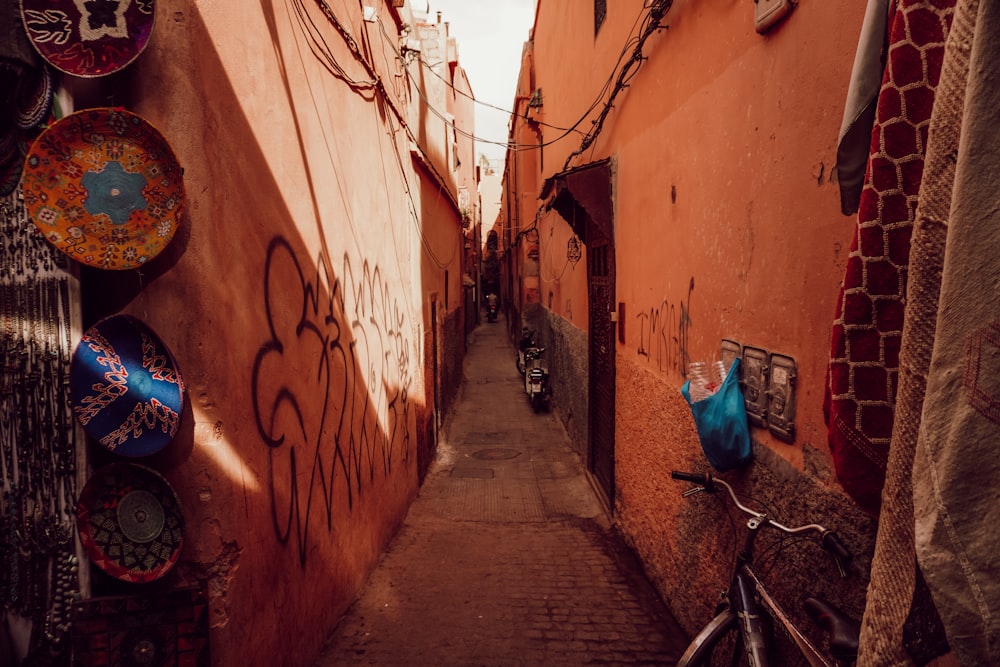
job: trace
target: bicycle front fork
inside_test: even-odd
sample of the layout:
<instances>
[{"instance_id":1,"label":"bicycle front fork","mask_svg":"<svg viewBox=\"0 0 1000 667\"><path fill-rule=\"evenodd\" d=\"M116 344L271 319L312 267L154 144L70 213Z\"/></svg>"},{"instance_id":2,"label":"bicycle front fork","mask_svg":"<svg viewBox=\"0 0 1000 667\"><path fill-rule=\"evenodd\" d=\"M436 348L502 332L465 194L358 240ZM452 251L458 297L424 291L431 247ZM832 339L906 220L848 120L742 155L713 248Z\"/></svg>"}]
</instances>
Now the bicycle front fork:
<instances>
[{"instance_id":1,"label":"bicycle front fork","mask_svg":"<svg viewBox=\"0 0 1000 667\"><path fill-rule=\"evenodd\" d=\"M759 667L767 667L769 663L768 655L767 628L760 606L755 597L752 584L745 578L741 572L737 572L730 595L732 607L736 613L741 627L744 646L750 664Z\"/></svg>"}]
</instances>

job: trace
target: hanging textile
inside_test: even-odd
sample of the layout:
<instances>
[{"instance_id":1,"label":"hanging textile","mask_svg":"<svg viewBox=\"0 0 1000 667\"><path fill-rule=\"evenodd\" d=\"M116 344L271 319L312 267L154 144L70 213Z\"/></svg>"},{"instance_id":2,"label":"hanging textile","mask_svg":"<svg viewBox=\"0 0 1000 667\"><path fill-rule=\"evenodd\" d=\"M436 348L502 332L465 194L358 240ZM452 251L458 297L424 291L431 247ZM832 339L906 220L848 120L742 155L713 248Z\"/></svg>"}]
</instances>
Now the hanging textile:
<instances>
[{"instance_id":1,"label":"hanging textile","mask_svg":"<svg viewBox=\"0 0 1000 667\"><path fill-rule=\"evenodd\" d=\"M829 443L838 479L849 495L867 512L878 515L892 428L911 231L919 192L927 130L954 0L897 0L890 12L887 63L878 100L865 181L860 200L858 220L838 301L832 333L831 356L824 404Z\"/></svg>"},{"instance_id":2,"label":"hanging textile","mask_svg":"<svg viewBox=\"0 0 1000 667\"><path fill-rule=\"evenodd\" d=\"M869 0L863 22L849 87L841 129L839 134L836 166L838 183L841 197L841 210L844 215L852 215L858 211L868 159L872 132L879 92L885 68L887 53L887 28L890 0Z\"/></svg>"},{"instance_id":3,"label":"hanging textile","mask_svg":"<svg viewBox=\"0 0 1000 667\"><path fill-rule=\"evenodd\" d=\"M960 5L955 14L948 38L928 134L928 147L912 237L904 325L899 360L899 384L881 514L862 628L860 665L924 664L950 649L916 557L915 546L912 472L936 328L938 298L948 217L951 206L955 169L953 155L957 148L964 94L961 82L968 61L969 19Z\"/></svg>"},{"instance_id":4,"label":"hanging textile","mask_svg":"<svg viewBox=\"0 0 1000 667\"><path fill-rule=\"evenodd\" d=\"M935 307L936 324L916 447L912 477L916 555L942 620L952 649L963 665L1000 665L1000 584L995 565L1000 546L996 528L1000 520L995 488L1000 471L996 445L1000 442L1000 204L1000 150L995 133L1000 122L1000 7L996 2L960 0L963 34L955 42L960 54L967 50L966 67L954 67L947 83L962 93L950 102L961 105L952 116L959 127L957 139L943 159L954 162L954 186L950 194L946 231L936 227L938 238L946 238L939 281L939 296Z\"/></svg>"}]
</instances>

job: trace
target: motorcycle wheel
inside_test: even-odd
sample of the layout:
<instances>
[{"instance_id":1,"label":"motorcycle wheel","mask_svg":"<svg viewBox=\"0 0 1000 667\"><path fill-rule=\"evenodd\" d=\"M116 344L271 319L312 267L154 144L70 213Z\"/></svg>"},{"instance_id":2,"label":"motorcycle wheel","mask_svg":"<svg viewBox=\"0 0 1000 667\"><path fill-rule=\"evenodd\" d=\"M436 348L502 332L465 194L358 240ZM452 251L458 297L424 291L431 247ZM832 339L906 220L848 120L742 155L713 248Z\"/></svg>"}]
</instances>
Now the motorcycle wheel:
<instances>
[{"instance_id":1,"label":"motorcycle wheel","mask_svg":"<svg viewBox=\"0 0 1000 667\"><path fill-rule=\"evenodd\" d=\"M540 412L543 402L540 394L536 393L531 396L531 406L534 412L536 413Z\"/></svg>"}]
</instances>

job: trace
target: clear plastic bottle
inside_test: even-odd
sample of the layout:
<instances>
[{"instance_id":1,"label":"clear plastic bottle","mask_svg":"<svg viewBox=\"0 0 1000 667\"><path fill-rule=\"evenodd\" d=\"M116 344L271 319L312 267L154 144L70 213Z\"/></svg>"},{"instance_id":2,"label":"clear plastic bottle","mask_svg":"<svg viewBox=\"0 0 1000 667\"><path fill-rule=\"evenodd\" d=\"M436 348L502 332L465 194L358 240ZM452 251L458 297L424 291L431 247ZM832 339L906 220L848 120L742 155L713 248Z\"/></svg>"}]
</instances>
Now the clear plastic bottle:
<instances>
[{"instance_id":1,"label":"clear plastic bottle","mask_svg":"<svg viewBox=\"0 0 1000 667\"><path fill-rule=\"evenodd\" d=\"M688 377L690 381L689 392L691 402L697 402L707 397L710 393L708 389L709 379L709 370L708 365L704 362L699 361L688 363Z\"/></svg>"},{"instance_id":2,"label":"clear plastic bottle","mask_svg":"<svg viewBox=\"0 0 1000 667\"><path fill-rule=\"evenodd\" d=\"M688 377L691 381L689 392L692 402L700 401L717 392L725 379L727 372L722 361L707 362L698 361L688 363Z\"/></svg>"},{"instance_id":3,"label":"clear plastic bottle","mask_svg":"<svg viewBox=\"0 0 1000 667\"><path fill-rule=\"evenodd\" d=\"M718 382L719 388L725 380L727 375L727 370L722 360L717 360L713 365L716 371L716 378Z\"/></svg>"}]
</instances>

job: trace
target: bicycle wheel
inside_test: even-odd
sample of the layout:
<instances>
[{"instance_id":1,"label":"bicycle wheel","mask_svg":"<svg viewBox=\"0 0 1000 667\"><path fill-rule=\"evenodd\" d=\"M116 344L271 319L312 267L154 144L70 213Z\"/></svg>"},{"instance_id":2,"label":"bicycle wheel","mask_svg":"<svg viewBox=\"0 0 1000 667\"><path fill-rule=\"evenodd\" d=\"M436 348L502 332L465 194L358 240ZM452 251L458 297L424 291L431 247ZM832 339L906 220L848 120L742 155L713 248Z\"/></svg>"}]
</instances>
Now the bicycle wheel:
<instances>
[{"instance_id":1,"label":"bicycle wheel","mask_svg":"<svg viewBox=\"0 0 1000 667\"><path fill-rule=\"evenodd\" d=\"M725 609L709 622L694 638L678 662L677 667L712 667L747 665L748 663L745 653L737 616L731 609Z\"/></svg>"}]
</instances>

